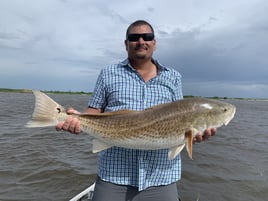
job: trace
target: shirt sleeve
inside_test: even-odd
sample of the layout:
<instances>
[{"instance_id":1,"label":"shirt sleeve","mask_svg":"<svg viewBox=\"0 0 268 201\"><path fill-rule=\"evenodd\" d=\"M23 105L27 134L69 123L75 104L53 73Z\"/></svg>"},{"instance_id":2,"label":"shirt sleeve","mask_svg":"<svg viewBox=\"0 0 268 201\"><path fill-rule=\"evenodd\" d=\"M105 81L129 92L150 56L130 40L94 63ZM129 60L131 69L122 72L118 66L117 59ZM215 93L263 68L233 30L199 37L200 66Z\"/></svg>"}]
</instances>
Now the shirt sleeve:
<instances>
[{"instance_id":1,"label":"shirt sleeve","mask_svg":"<svg viewBox=\"0 0 268 201\"><path fill-rule=\"evenodd\" d=\"M97 81L92 95L89 100L88 107L90 107L100 109L104 109L107 103L106 98L105 82L104 81L103 70L102 70L99 75Z\"/></svg>"},{"instance_id":2,"label":"shirt sleeve","mask_svg":"<svg viewBox=\"0 0 268 201\"><path fill-rule=\"evenodd\" d=\"M175 75L175 82L174 86L175 84L174 91L174 100L179 100L183 99L182 83L182 79L181 79L182 77L180 73L176 72Z\"/></svg>"}]
</instances>

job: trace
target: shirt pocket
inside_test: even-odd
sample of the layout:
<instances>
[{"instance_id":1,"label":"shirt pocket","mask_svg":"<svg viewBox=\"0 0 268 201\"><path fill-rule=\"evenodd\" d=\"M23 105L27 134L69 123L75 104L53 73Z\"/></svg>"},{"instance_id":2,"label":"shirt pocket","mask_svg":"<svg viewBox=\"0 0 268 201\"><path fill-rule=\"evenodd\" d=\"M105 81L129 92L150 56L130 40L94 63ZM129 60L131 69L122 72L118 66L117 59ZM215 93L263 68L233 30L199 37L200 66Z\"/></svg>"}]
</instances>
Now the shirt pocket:
<instances>
[{"instance_id":1,"label":"shirt pocket","mask_svg":"<svg viewBox=\"0 0 268 201\"><path fill-rule=\"evenodd\" d=\"M129 81L119 80L110 85L108 85L107 101L109 104L108 106L110 111L111 110L128 109L139 110L140 106L139 106L142 99L142 95L143 93L142 91L143 87L138 83L133 81Z\"/></svg>"}]
</instances>

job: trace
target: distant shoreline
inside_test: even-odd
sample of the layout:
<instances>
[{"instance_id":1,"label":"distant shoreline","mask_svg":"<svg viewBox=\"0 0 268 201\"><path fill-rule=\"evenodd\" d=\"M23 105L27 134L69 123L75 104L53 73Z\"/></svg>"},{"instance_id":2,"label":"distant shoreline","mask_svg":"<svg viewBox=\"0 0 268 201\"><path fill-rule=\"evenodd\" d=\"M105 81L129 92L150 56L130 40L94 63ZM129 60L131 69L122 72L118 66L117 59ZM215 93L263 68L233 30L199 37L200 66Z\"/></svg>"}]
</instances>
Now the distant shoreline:
<instances>
[{"instance_id":1,"label":"distant shoreline","mask_svg":"<svg viewBox=\"0 0 268 201\"><path fill-rule=\"evenodd\" d=\"M45 93L60 94L70 94L70 95L74 94L84 95L82 94L88 95L92 95L92 92L76 91L68 91L50 90L39 90ZM245 100L268 101L268 99L248 98L236 98L222 97L214 96L212 97L204 97L207 98L216 99L237 100ZM16 89L4 88L0 88L0 92L20 93L32 93L32 90L28 89ZM196 97L198 96L186 95L185 94L184 98L189 98Z\"/></svg>"},{"instance_id":2,"label":"distant shoreline","mask_svg":"<svg viewBox=\"0 0 268 201\"><path fill-rule=\"evenodd\" d=\"M81 92L75 91L66 91L50 90L39 90L45 93L63 94L82 94L91 95L92 93L93 92L89 92L79 91ZM32 93L32 90L28 89L16 89L4 88L0 88L0 92L4 92L17 93Z\"/></svg>"}]
</instances>

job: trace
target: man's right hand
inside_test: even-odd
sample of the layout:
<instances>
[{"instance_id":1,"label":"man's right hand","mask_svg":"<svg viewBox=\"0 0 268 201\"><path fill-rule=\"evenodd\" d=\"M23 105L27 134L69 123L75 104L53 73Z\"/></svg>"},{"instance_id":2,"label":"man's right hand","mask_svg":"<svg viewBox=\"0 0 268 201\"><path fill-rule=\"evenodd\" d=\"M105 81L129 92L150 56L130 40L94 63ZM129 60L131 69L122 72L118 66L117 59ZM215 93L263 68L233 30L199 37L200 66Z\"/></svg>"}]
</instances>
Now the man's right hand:
<instances>
[{"instance_id":1,"label":"man's right hand","mask_svg":"<svg viewBox=\"0 0 268 201\"><path fill-rule=\"evenodd\" d=\"M62 130L67 131L74 134L78 134L82 132L80 127L80 123L78 119L74 117L70 116L63 122L59 122L56 126L56 130L58 131ZM80 114L79 112L72 108L70 108L67 110L67 114Z\"/></svg>"}]
</instances>

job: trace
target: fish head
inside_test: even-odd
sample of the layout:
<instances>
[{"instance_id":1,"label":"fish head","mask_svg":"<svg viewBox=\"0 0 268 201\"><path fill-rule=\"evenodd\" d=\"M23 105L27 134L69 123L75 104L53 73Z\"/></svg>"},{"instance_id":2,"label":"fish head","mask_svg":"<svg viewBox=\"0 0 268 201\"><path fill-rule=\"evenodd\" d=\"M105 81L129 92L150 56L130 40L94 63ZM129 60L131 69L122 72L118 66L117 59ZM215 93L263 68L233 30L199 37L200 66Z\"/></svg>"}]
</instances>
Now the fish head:
<instances>
[{"instance_id":1,"label":"fish head","mask_svg":"<svg viewBox=\"0 0 268 201\"><path fill-rule=\"evenodd\" d=\"M235 114L236 110L235 106L229 103L222 101L215 100L211 99L203 99L202 101L198 101L198 104L195 105L196 109L200 111L200 115L205 116L205 128L215 128L219 127L223 125L227 125L233 118Z\"/></svg>"}]
</instances>

